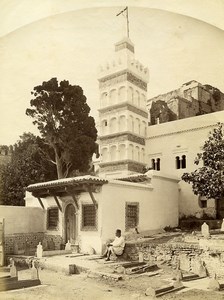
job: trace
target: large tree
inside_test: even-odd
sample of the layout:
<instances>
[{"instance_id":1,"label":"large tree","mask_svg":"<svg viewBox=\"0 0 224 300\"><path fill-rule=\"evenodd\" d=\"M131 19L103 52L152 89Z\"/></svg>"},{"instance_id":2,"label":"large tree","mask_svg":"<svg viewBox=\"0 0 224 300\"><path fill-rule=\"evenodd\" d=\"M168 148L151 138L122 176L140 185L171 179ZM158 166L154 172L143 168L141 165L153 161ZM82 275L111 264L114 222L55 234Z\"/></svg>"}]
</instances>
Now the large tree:
<instances>
[{"instance_id":1,"label":"large tree","mask_svg":"<svg viewBox=\"0 0 224 300\"><path fill-rule=\"evenodd\" d=\"M26 110L26 114L34 119L34 124L36 124L43 138L54 151L54 160L51 161L56 165L57 169L58 178L62 178L74 175L78 172L87 172L89 169L92 156L96 149L96 144L97 132L94 119L89 115L90 109L86 102L86 98L81 87L71 84L65 80L58 83L57 78L53 78L48 81L44 82L40 85L35 87L32 93L34 97L30 102L32 108Z\"/></svg>"},{"instance_id":2,"label":"large tree","mask_svg":"<svg viewBox=\"0 0 224 300\"><path fill-rule=\"evenodd\" d=\"M20 138L20 140L15 144L11 153L11 160L5 165L1 166L0 177L1 187L0 194L1 202L6 205L24 205L24 200L25 192L24 188L30 184L38 182L52 180L57 178L57 174L56 169L49 161L49 157L52 155L50 149L47 149L48 146L44 143L42 139L30 133L24 133ZM48 157L45 157L45 153L49 152L48 153Z\"/></svg>"},{"instance_id":3,"label":"large tree","mask_svg":"<svg viewBox=\"0 0 224 300\"><path fill-rule=\"evenodd\" d=\"M216 128L210 133L208 138L205 142L202 148L202 152L198 153L194 163L198 165L200 161L203 163L203 166L190 173L184 173L181 178L186 182L191 183L194 194L206 197L208 199L212 198L216 200L216 203L218 206L220 201L224 201L224 139L223 124L218 123Z\"/></svg>"}]
</instances>

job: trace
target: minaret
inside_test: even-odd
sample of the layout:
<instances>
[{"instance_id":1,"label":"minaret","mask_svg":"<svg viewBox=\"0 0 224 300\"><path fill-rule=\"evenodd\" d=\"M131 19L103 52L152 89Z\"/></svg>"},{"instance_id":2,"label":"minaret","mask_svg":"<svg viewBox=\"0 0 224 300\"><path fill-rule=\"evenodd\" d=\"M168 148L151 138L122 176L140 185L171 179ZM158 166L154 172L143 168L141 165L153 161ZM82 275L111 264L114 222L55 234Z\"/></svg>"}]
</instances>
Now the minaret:
<instances>
[{"instance_id":1,"label":"minaret","mask_svg":"<svg viewBox=\"0 0 224 300\"><path fill-rule=\"evenodd\" d=\"M135 59L134 50L134 45L128 37L115 44L115 50L114 59L105 65L100 67L98 79L99 83L100 98L99 121L99 141L101 160L99 166L99 170L100 176L113 177L118 177L141 172L146 164L145 157L145 141L147 129L148 113L146 108L147 86L149 75L148 69L143 66L139 61Z\"/></svg>"}]
</instances>

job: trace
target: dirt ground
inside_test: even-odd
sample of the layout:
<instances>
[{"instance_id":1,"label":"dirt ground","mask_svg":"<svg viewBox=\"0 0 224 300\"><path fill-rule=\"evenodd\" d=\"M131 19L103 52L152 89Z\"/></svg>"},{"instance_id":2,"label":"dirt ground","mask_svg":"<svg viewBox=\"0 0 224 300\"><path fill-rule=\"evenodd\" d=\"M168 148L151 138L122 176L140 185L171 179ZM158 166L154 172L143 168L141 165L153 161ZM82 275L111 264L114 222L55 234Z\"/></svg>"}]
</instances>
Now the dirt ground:
<instances>
[{"instance_id":1,"label":"dirt ground","mask_svg":"<svg viewBox=\"0 0 224 300\"><path fill-rule=\"evenodd\" d=\"M144 295L145 290L149 287L160 287L165 284L169 284L171 274L166 271L154 277L142 276L125 276L124 280L117 281L117 282L110 279L103 279L87 273L69 276L59 272L55 272L43 269L45 270L40 270L40 279L42 283L41 286L14 291L0 292L0 299L21 300L34 300L38 299L51 300L60 300L58 299L68 300L72 299L79 300L113 300L131 300L136 299L140 300L145 299L152 299ZM224 300L224 292L211 292L207 290L193 289L189 290L185 288L181 292L168 294L159 298L161 299L184 300ZM30 279L29 270L23 270L19 272L19 279Z\"/></svg>"}]
</instances>

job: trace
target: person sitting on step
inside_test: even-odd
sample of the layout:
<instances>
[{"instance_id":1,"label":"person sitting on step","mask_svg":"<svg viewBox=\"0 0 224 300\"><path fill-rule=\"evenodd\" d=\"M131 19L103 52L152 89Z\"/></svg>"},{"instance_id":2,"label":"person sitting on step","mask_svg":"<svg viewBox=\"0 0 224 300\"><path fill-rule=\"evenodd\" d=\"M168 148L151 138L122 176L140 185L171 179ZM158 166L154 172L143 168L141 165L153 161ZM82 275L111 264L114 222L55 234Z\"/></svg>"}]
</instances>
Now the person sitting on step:
<instances>
[{"instance_id":1,"label":"person sitting on step","mask_svg":"<svg viewBox=\"0 0 224 300\"><path fill-rule=\"evenodd\" d=\"M105 258L106 256L106 261L108 261L110 260L110 256L113 255L116 257L118 254L118 256L123 254L124 249L125 245L124 237L122 236L121 235L121 230L119 229L117 229L115 234L116 236L113 242L108 244L107 247L106 251L104 255Z\"/></svg>"}]
</instances>

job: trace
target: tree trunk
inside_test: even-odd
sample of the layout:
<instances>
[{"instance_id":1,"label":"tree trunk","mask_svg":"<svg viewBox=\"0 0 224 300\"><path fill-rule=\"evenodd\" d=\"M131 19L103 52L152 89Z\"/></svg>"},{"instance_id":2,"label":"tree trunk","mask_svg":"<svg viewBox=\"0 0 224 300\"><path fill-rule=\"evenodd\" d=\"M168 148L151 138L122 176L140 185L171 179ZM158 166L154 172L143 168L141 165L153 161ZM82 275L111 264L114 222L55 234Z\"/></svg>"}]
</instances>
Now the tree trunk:
<instances>
[{"instance_id":1,"label":"tree trunk","mask_svg":"<svg viewBox=\"0 0 224 300\"><path fill-rule=\"evenodd\" d=\"M58 179L64 178L63 169L62 162L58 154L57 149L54 149L55 154L55 158L57 170Z\"/></svg>"},{"instance_id":2,"label":"tree trunk","mask_svg":"<svg viewBox=\"0 0 224 300\"><path fill-rule=\"evenodd\" d=\"M224 199L222 198L220 199L216 199L215 201L216 215L216 219L223 219L224 217Z\"/></svg>"}]
</instances>

